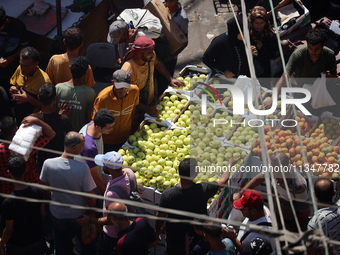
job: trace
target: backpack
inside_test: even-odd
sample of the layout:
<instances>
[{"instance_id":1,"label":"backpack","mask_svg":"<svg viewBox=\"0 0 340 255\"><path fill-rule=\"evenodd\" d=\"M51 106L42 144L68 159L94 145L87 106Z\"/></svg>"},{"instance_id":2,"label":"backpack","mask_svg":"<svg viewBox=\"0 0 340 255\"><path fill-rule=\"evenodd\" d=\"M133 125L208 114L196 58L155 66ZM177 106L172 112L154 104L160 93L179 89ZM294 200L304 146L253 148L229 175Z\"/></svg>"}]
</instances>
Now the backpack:
<instances>
[{"instance_id":1,"label":"backpack","mask_svg":"<svg viewBox=\"0 0 340 255\"><path fill-rule=\"evenodd\" d=\"M133 201L143 203L143 201L139 194L136 190L135 187L135 183L132 176L127 172L126 173L128 176L130 184L130 194L127 194L122 187L112 185L109 187L109 191L116 193L121 199L124 199ZM128 210L129 213L141 214L145 214L145 210L144 208L126 204L126 206ZM134 219L138 217L136 217L129 217Z\"/></svg>"},{"instance_id":2,"label":"backpack","mask_svg":"<svg viewBox=\"0 0 340 255\"><path fill-rule=\"evenodd\" d=\"M242 243L251 232L252 231L246 231L242 237L241 238L240 242ZM271 226L273 225L269 222L261 222L255 225L264 226Z\"/></svg>"}]
</instances>

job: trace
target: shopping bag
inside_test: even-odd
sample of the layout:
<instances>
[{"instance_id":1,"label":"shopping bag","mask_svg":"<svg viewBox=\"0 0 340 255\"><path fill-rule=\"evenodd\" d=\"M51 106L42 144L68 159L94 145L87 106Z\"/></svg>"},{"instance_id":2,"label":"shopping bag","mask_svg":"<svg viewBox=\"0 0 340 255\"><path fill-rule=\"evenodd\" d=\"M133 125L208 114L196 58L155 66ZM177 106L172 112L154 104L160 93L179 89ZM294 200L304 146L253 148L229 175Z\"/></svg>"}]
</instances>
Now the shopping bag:
<instances>
[{"instance_id":1,"label":"shopping bag","mask_svg":"<svg viewBox=\"0 0 340 255\"><path fill-rule=\"evenodd\" d=\"M252 78L250 78L246 76L240 75L237 79L234 85L242 90L244 96L245 102L248 102L248 88L249 88L253 88L253 89L252 92L252 100L253 102L258 99L257 98L261 96L261 87L259 82L256 78L254 84L255 84L254 89L253 87L253 85ZM255 88L256 92L254 90Z\"/></svg>"},{"instance_id":2,"label":"shopping bag","mask_svg":"<svg viewBox=\"0 0 340 255\"><path fill-rule=\"evenodd\" d=\"M117 19L125 21L128 25L131 21L136 29L137 27L138 29L138 35L136 39L141 36L146 36L150 38L155 39L159 37L162 29L161 21L148 10L144 9L135 8L133 9L126 9L121 13Z\"/></svg>"},{"instance_id":3,"label":"shopping bag","mask_svg":"<svg viewBox=\"0 0 340 255\"><path fill-rule=\"evenodd\" d=\"M306 88L311 92L311 96L312 100L311 105L314 109L316 109L324 107L336 105L336 104L329 93L326 86L326 75L322 74L321 78L317 78L314 82L312 86L303 86Z\"/></svg>"}]
</instances>

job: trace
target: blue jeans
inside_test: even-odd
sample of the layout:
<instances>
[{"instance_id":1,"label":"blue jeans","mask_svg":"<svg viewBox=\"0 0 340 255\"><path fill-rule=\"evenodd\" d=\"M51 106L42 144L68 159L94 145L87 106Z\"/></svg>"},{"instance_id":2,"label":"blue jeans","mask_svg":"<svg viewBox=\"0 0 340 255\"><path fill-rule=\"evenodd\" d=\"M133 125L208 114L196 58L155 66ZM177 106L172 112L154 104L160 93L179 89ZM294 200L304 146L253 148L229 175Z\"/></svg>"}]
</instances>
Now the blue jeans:
<instances>
[{"instance_id":1,"label":"blue jeans","mask_svg":"<svg viewBox=\"0 0 340 255\"><path fill-rule=\"evenodd\" d=\"M99 234L97 241L97 255L111 255L115 254L115 248L118 241L118 238L114 238L109 236L103 231Z\"/></svg>"},{"instance_id":2,"label":"blue jeans","mask_svg":"<svg viewBox=\"0 0 340 255\"><path fill-rule=\"evenodd\" d=\"M92 250L93 244L85 245L82 240L81 235L81 225L77 224L76 219L56 219L51 213L53 232L55 247L55 255L63 255L67 254L71 250L72 252L73 247L72 240L74 236L76 237L79 244L80 244L81 254L84 255L88 255L92 254Z\"/></svg>"}]
</instances>

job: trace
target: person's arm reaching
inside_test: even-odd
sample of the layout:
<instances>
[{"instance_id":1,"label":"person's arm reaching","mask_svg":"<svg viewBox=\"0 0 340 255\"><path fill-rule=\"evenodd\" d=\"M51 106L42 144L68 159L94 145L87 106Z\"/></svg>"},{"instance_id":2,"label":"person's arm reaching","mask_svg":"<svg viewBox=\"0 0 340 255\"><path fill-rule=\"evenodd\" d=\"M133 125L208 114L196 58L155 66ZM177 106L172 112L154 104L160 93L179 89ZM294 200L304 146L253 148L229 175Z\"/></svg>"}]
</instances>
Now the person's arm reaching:
<instances>
[{"instance_id":1,"label":"person's arm reaching","mask_svg":"<svg viewBox=\"0 0 340 255\"><path fill-rule=\"evenodd\" d=\"M91 175L95 183L102 195L104 194L106 188L103 180L100 175L98 171L98 166L96 166L90 169Z\"/></svg>"},{"instance_id":2,"label":"person's arm reaching","mask_svg":"<svg viewBox=\"0 0 340 255\"><path fill-rule=\"evenodd\" d=\"M0 243L0 255L5 254L4 251L4 246L11 238L14 232L14 220L6 220L6 225L4 231L3 229L2 237Z\"/></svg>"},{"instance_id":3,"label":"person's arm reaching","mask_svg":"<svg viewBox=\"0 0 340 255\"><path fill-rule=\"evenodd\" d=\"M25 127L35 124L38 125L42 127L42 131L43 135L44 135L50 140L51 140L55 137L56 133L54 131L49 125L38 118L32 116L28 116L24 118L22 122L24 124L24 128Z\"/></svg>"},{"instance_id":4,"label":"person's arm reaching","mask_svg":"<svg viewBox=\"0 0 340 255\"><path fill-rule=\"evenodd\" d=\"M155 106L151 106L153 105L149 106L144 104L139 103L136 107L146 113L153 117L158 117L159 115L159 109Z\"/></svg>"},{"instance_id":5,"label":"person's arm reaching","mask_svg":"<svg viewBox=\"0 0 340 255\"><path fill-rule=\"evenodd\" d=\"M164 220L156 220L155 226L155 230L157 238L161 241L161 238L162 228L164 224ZM161 212L157 212L156 216L159 217L166 217L166 213Z\"/></svg>"},{"instance_id":6,"label":"person's arm reaching","mask_svg":"<svg viewBox=\"0 0 340 255\"><path fill-rule=\"evenodd\" d=\"M233 196L233 201L237 200L237 199L241 198L242 194L248 189L253 189L258 186L262 183L263 183L264 179L262 176L262 173L259 173L246 184L238 193L234 193Z\"/></svg>"},{"instance_id":7,"label":"person's arm reaching","mask_svg":"<svg viewBox=\"0 0 340 255\"><path fill-rule=\"evenodd\" d=\"M275 88L277 88L277 97L279 96L281 92L281 89L283 86L284 88L286 83L285 74L283 73L280 78L278 82L276 84ZM269 100L263 103L263 107L266 109L270 109L272 105L272 99ZM287 77L290 78L291 76L291 74L287 73Z\"/></svg>"},{"instance_id":8,"label":"person's arm reaching","mask_svg":"<svg viewBox=\"0 0 340 255\"><path fill-rule=\"evenodd\" d=\"M102 226L107 225L113 225L112 221L107 217L103 217L99 218L93 217L90 216L85 214L81 214L82 217L78 219L76 219L77 223L81 226L85 226L89 224L94 224Z\"/></svg>"},{"instance_id":9,"label":"person's arm reaching","mask_svg":"<svg viewBox=\"0 0 340 255\"><path fill-rule=\"evenodd\" d=\"M159 73L160 73L169 81L170 85L176 88L185 86L185 83L183 81L176 79L175 79L170 75L162 61L157 58L159 57L156 57L155 62L155 67Z\"/></svg>"},{"instance_id":10,"label":"person's arm reaching","mask_svg":"<svg viewBox=\"0 0 340 255\"><path fill-rule=\"evenodd\" d=\"M230 176L230 172L232 169L232 168L240 158L240 157L236 159L235 159L232 157L231 156L228 160L228 162L227 171L224 172L218 181L217 181L220 186L219 187L220 190L228 181Z\"/></svg>"},{"instance_id":11,"label":"person's arm reaching","mask_svg":"<svg viewBox=\"0 0 340 255\"><path fill-rule=\"evenodd\" d=\"M190 246L194 238L193 236L189 236L187 232L185 238L185 251L186 255L191 255Z\"/></svg>"},{"instance_id":12,"label":"person's arm reaching","mask_svg":"<svg viewBox=\"0 0 340 255\"><path fill-rule=\"evenodd\" d=\"M86 202L89 207L96 207L96 199L92 197L86 197ZM86 193L93 194L93 195L96 193L92 190Z\"/></svg>"}]
</instances>

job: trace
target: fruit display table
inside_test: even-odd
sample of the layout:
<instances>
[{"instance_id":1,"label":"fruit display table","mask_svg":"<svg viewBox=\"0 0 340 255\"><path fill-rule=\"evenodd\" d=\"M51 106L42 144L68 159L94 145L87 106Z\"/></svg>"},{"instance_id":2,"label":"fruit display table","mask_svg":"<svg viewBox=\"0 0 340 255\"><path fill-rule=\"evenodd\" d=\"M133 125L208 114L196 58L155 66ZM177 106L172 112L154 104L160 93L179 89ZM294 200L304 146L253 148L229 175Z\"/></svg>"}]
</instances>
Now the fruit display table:
<instances>
[{"instance_id":1,"label":"fruit display table","mask_svg":"<svg viewBox=\"0 0 340 255\"><path fill-rule=\"evenodd\" d=\"M189 157L197 158L198 163L196 183L206 181L210 182L218 180L224 171L230 157L239 158L232 170L228 185L217 195L209 200L209 210L211 215L224 218L228 216L231 208L230 195L254 177L257 172L248 172L240 171L240 167L251 166L260 166L262 162L260 157L262 148L259 138L258 128L250 125L249 118L255 117L246 110L244 115L233 114L232 96L230 91L218 91L218 96L211 91L218 84L238 84L238 79L229 79L219 76L211 77L210 73L200 67L189 66L181 73L188 76L181 78L190 86L188 91L169 88L158 100L157 106L160 110L160 115L158 119L146 115L138 130L130 136L128 141L118 152L124 157L124 164L130 165L135 172L138 184L146 191L148 195L141 195L147 202L157 204L162 191L177 184L179 180L178 167L182 159ZM264 121L264 136L269 156L277 149L286 153L290 160L291 165L301 170L308 169L315 179L321 176L335 180L339 177L336 170L340 164L339 150L340 134L340 119L327 112L319 116L305 116L297 110L297 116L293 116L293 108L288 108L286 116L281 116L280 98L276 110L270 116L266 116L269 120ZM253 101L258 100L259 107L270 97L272 92L259 86L258 91L261 95ZM295 123L300 128L302 145L297 132L297 127L287 127ZM206 96L206 114L202 113L203 97ZM226 120L234 125L215 125ZM302 151L306 152L307 162L303 162Z\"/></svg>"}]
</instances>

